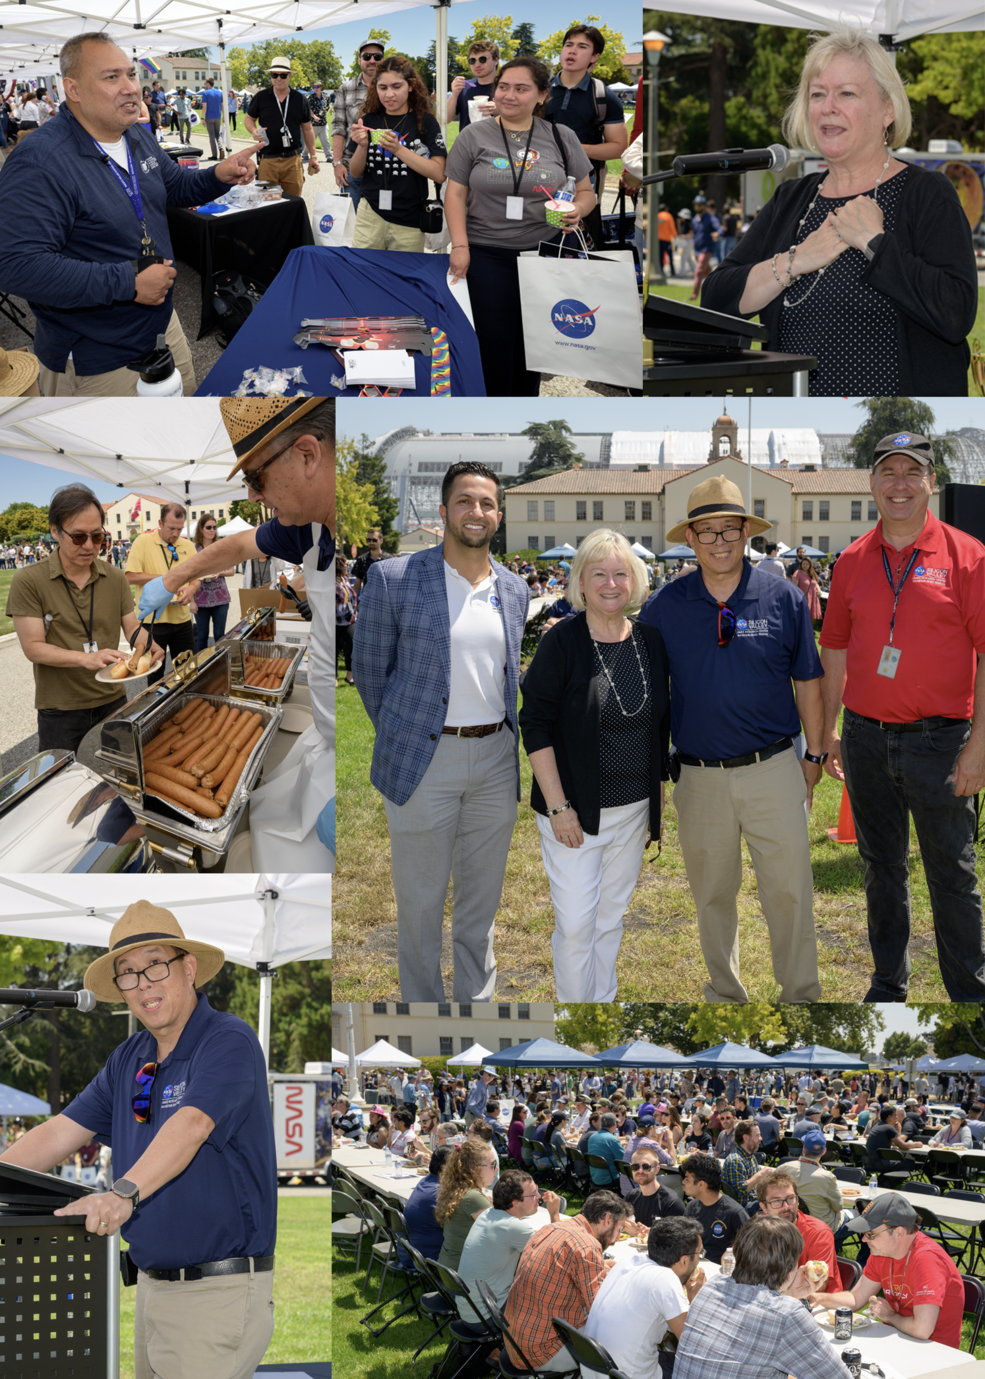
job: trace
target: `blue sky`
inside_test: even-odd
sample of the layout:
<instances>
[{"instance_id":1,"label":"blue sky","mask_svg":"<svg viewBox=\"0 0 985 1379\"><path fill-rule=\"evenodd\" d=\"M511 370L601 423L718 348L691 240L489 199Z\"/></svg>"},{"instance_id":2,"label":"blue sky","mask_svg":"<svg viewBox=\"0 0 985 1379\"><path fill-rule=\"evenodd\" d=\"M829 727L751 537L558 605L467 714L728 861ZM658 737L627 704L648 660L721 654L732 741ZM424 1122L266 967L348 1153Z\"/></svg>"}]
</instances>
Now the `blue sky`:
<instances>
[{"instance_id":1,"label":"blue sky","mask_svg":"<svg viewBox=\"0 0 985 1379\"><path fill-rule=\"evenodd\" d=\"M504 404L500 399L354 399L339 401L338 434L356 439L364 432L372 438L398 426L409 425L436 431L520 431L530 422L565 418L576 431L645 430L709 430L722 409L722 399L527 399ZM752 420L753 427L813 427L822 432L854 432L862 422L863 412L849 399L753 399ZM68 472L0 455L0 512L12 501L48 502L54 489L72 480ZM981 426L981 402L956 398L926 398L935 413L938 427ZM747 425L748 402L741 399L727 402L741 429ZM114 485L94 482L90 485L104 503L122 496Z\"/></svg>"},{"instance_id":2,"label":"blue sky","mask_svg":"<svg viewBox=\"0 0 985 1379\"><path fill-rule=\"evenodd\" d=\"M606 5L597 0L581 9L571 0L540 0L534 12L527 12L513 5L494 5L488 0L466 0L451 6L448 12L448 33L460 41L464 39L474 20L490 14L512 15L513 27L522 22L533 22L536 41L541 41L557 29L564 29L588 15L601 13L604 23L622 33L630 51L639 49L642 36L642 7L625 0ZM291 36L305 41L320 40L331 41L346 70L358 44L368 36L370 28L390 30L392 45L412 56L425 54L436 33L435 9L423 3L416 10L380 16L374 20L357 20Z\"/></svg>"}]
</instances>

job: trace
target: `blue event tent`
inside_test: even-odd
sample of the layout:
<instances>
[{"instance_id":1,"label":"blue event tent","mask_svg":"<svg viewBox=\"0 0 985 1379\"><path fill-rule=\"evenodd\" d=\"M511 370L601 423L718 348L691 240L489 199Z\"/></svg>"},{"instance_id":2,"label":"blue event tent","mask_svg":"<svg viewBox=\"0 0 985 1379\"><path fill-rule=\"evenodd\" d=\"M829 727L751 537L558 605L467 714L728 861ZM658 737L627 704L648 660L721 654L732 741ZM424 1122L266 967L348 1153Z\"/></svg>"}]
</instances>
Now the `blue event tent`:
<instances>
[{"instance_id":1,"label":"blue event tent","mask_svg":"<svg viewBox=\"0 0 985 1379\"><path fill-rule=\"evenodd\" d=\"M48 1103L28 1093L0 1084L0 1116L51 1116L51 1110Z\"/></svg>"},{"instance_id":2,"label":"blue event tent","mask_svg":"<svg viewBox=\"0 0 985 1379\"><path fill-rule=\"evenodd\" d=\"M724 1069L738 1069L780 1068L785 1065L756 1050L727 1041L688 1057L688 1066Z\"/></svg>"},{"instance_id":3,"label":"blue event tent","mask_svg":"<svg viewBox=\"0 0 985 1379\"><path fill-rule=\"evenodd\" d=\"M664 1047L655 1045L644 1040L637 1040L603 1051L597 1057L598 1061L606 1067L633 1068L686 1068L692 1066L692 1060Z\"/></svg>"},{"instance_id":4,"label":"blue event tent","mask_svg":"<svg viewBox=\"0 0 985 1379\"><path fill-rule=\"evenodd\" d=\"M868 1064L861 1054L838 1051L816 1044L775 1055L774 1062L790 1069L803 1069L814 1070L831 1069L840 1070L866 1068Z\"/></svg>"},{"instance_id":5,"label":"blue event tent","mask_svg":"<svg viewBox=\"0 0 985 1379\"><path fill-rule=\"evenodd\" d=\"M490 1055L485 1062L496 1067L545 1068L562 1067L575 1068L601 1068L602 1064L599 1059L545 1038L537 1038Z\"/></svg>"}]
</instances>

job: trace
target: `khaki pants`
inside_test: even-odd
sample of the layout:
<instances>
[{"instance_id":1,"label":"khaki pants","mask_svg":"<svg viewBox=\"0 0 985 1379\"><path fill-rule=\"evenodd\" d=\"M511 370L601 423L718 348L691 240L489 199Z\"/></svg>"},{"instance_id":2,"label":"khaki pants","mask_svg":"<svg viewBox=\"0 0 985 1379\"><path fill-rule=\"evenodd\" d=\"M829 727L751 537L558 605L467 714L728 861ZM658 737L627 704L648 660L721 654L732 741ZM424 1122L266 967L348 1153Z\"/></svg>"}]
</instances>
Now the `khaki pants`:
<instances>
[{"instance_id":1,"label":"khaki pants","mask_svg":"<svg viewBox=\"0 0 985 1379\"><path fill-rule=\"evenodd\" d=\"M137 1286L135 1326L135 1379L189 1379L199 1375L207 1379L251 1379L269 1345L274 1329L273 1271L208 1278L192 1282L155 1281L140 1271Z\"/></svg>"},{"instance_id":2,"label":"khaki pants","mask_svg":"<svg viewBox=\"0 0 985 1379\"><path fill-rule=\"evenodd\" d=\"M424 231L413 227L392 224L381 217L365 199L361 198L357 213L353 237L353 248L361 248L410 252L423 252L425 241Z\"/></svg>"},{"instance_id":3,"label":"khaki pants","mask_svg":"<svg viewBox=\"0 0 985 1379\"><path fill-rule=\"evenodd\" d=\"M301 154L276 158L264 155L260 157L257 172L257 179L280 185L285 194L301 197L303 193L304 173Z\"/></svg>"},{"instance_id":4,"label":"khaki pants","mask_svg":"<svg viewBox=\"0 0 985 1379\"><path fill-rule=\"evenodd\" d=\"M756 765L727 769L684 765L672 797L678 816L678 834L690 887L696 901L700 942L711 980L704 987L705 1000L745 1002L749 998L739 976L737 896L742 880L741 840L744 836L753 861L759 897L769 931L774 977L781 986L781 1002L819 1001L821 995L812 907L813 893L806 808L806 784L795 752L791 749Z\"/></svg>"},{"instance_id":5,"label":"khaki pants","mask_svg":"<svg viewBox=\"0 0 985 1379\"><path fill-rule=\"evenodd\" d=\"M57 373L42 365L39 378L42 394L47 397L97 396L102 397L132 397L137 395L138 373L125 367L116 369L103 374L76 376L73 360L67 360L64 373ZM190 349L177 314L173 313L164 338L173 355L175 365L181 375L185 397L194 394L197 385Z\"/></svg>"}]
</instances>

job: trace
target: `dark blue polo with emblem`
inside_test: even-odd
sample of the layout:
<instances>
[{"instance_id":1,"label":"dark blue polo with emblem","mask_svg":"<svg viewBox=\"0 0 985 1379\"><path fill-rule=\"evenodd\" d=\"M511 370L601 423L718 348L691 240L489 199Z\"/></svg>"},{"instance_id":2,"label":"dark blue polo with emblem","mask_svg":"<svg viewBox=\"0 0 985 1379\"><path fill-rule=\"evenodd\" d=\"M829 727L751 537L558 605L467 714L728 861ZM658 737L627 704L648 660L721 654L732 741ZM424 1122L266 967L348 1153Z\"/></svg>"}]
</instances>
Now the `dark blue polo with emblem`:
<instances>
[{"instance_id":1,"label":"dark blue polo with emblem","mask_svg":"<svg viewBox=\"0 0 985 1379\"><path fill-rule=\"evenodd\" d=\"M755 752L786 736L798 736L801 727L791 682L814 679L823 675L806 598L800 590L786 580L758 572L746 558L740 583L726 602L736 615L736 632L728 647L718 646L718 603L706 588L700 570L680 577L651 595L639 617L657 628L663 637L671 674L671 737L679 752L706 760L722 760Z\"/></svg>"},{"instance_id":2,"label":"dark blue polo with emblem","mask_svg":"<svg viewBox=\"0 0 985 1379\"><path fill-rule=\"evenodd\" d=\"M202 1110L216 1125L185 1170L146 1199L121 1230L135 1263L143 1270L177 1268L236 1257L273 1255L275 1246L277 1190L275 1145L264 1058L255 1032L237 1016L213 1010L201 993L176 1046L159 1067L151 1092L151 1115L148 1123L137 1122L130 1102L140 1088L135 1076L145 1063L156 1061L156 1038L146 1030L133 1035L114 1051L104 1068L64 1111L65 1116L93 1131L97 1141L112 1147L114 1178L124 1178L174 1112L185 1106Z\"/></svg>"}]
</instances>

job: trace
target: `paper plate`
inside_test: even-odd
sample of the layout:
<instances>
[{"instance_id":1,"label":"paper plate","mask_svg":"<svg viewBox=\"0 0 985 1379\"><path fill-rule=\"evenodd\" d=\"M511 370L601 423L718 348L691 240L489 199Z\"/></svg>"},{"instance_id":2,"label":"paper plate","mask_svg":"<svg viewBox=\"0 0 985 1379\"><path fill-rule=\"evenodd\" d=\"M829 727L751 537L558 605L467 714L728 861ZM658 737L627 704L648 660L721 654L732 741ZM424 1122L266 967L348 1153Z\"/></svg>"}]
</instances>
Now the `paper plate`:
<instances>
[{"instance_id":1,"label":"paper plate","mask_svg":"<svg viewBox=\"0 0 985 1379\"><path fill-rule=\"evenodd\" d=\"M834 1330L834 1322L829 1318L828 1310L822 1306L819 1310L815 1311L814 1315L819 1325L827 1329ZM860 1330L869 1326L872 1320L867 1313L855 1313L852 1318L853 1330Z\"/></svg>"},{"instance_id":2,"label":"paper plate","mask_svg":"<svg viewBox=\"0 0 985 1379\"><path fill-rule=\"evenodd\" d=\"M101 683L116 684L122 686L137 680L144 680L156 670L162 663L158 662L142 674L131 673L120 679L114 679L110 674L111 667L106 667L95 674L95 679Z\"/></svg>"}]
</instances>

